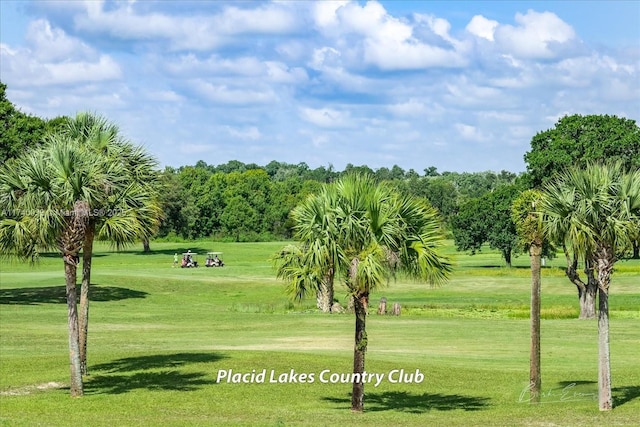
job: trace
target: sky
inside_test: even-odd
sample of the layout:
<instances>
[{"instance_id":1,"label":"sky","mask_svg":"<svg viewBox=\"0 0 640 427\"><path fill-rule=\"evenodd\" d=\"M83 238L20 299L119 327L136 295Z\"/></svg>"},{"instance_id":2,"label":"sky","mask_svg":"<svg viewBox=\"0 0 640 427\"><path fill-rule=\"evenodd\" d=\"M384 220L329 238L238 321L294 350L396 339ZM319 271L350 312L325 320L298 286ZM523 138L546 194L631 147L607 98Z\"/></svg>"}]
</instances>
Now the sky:
<instances>
[{"instance_id":1,"label":"sky","mask_svg":"<svg viewBox=\"0 0 640 427\"><path fill-rule=\"evenodd\" d=\"M640 121L640 1L228 1L26 1L4 0L0 1L0 80L7 85L7 98L23 112L47 118L87 111L102 115L118 125L124 137L147 148L162 166L194 165L199 159L215 166L233 160L261 165L274 161L343 170L349 164L375 169L397 165L421 173L433 165L441 172L508 171L518 173L527 169L523 158L534 135L551 128L566 114L608 114Z\"/></svg>"}]
</instances>

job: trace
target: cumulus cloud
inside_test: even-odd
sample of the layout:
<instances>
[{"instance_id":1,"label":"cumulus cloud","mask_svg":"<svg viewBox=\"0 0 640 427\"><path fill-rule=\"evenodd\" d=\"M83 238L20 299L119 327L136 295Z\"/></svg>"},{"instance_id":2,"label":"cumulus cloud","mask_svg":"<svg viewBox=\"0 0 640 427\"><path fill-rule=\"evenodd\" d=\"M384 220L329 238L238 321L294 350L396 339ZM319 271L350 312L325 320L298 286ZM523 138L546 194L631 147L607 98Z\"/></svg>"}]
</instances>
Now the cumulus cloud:
<instances>
[{"instance_id":1,"label":"cumulus cloud","mask_svg":"<svg viewBox=\"0 0 640 427\"><path fill-rule=\"evenodd\" d=\"M564 44L572 42L576 36L573 28L552 12L538 12L530 10L525 14L517 13L515 17L516 26L506 25L501 25L496 28L494 36L497 43L507 52L517 57L535 59L547 59L556 58Z\"/></svg>"},{"instance_id":2,"label":"cumulus cloud","mask_svg":"<svg viewBox=\"0 0 640 427\"><path fill-rule=\"evenodd\" d=\"M231 4L223 5L221 10L216 13L197 16L183 15L171 15L167 13L143 11L138 2L128 2L116 3L115 7L106 8L104 2L94 1L86 1L83 13L76 13L74 17L75 28L79 31L96 34L107 34L111 37L123 40L149 41L159 39L168 40L172 48L178 50L207 50L234 42L233 36L245 34L286 34L298 28L300 24L292 10L284 3L267 3L254 8L241 8Z\"/></svg>"},{"instance_id":3,"label":"cumulus cloud","mask_svg":"<svg viewBox=\"0 0 640 427\"><path fill-rule=\"evenodd\" d=\"M8 80L19 86L32 85L36 86L80 84L118 79L122 77L122 71L119 64L109 55L99 53L88 45L77 38L67 35L63 30L54 27L46 20L39 19L30 23L25 38L28 45L15 49L3 44L0 50L0 61L2 65L3 80Z\"/></svg>"},{"instance_id":4,"label":"cumulus cloud","mask_svg":"<svg viewBox=\"0 0 640 427\"><path fill-rule=\"evenodd\" d=\"M494 41L494 36L495 30L499 24L497 21L487 19L481 15L474 16L466 27L467 31L476 36L490 41Z\"/></svg>"},{"instance_id":5,"label":"cumulus cloud","mask_svg":"<svg viewBox=\"0 0 640 427\"><path fill-rule=\"evenodd\" d=\"M354 2L346 3L333 3L316 8L316 25L327 37L335 39L336 43L332 48L337 54L385 70L408 70L432 67L459 67L465 63L464 57L455 49L463 45L449 35L450 24L446 20L417 14L413 24L390 15L380 3L371 0L362 6ZM426 25L432 33L440 39L447 42L448 47L432 44L418 38L414 33L414 26ZM355 43L344 42L348 39L354 39Z\"/></svg>"}]
</instances>

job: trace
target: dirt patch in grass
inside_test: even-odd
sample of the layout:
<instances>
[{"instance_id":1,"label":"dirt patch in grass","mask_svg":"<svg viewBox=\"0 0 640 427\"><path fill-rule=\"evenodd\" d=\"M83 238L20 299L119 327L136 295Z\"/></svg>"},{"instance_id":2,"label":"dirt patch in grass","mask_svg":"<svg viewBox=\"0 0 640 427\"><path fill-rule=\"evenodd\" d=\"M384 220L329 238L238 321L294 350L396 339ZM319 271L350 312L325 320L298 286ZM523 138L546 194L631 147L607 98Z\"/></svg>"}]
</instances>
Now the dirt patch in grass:
<instances>
[{"instance_id":1,"label":"dirt patch in grass","mask_svg":"<svg viewBox=\"0 0 640 427\"><path fill-rule=\"evenodd\" d=\"M43 391L51 389L59 389L65 387L66 385L61 383L55 382L48 382L34 385L30 385L18 388L14 388L0 392L0 396L13 396L28 395L34 392L39 391Z\"/></svg>"}]
</instances>

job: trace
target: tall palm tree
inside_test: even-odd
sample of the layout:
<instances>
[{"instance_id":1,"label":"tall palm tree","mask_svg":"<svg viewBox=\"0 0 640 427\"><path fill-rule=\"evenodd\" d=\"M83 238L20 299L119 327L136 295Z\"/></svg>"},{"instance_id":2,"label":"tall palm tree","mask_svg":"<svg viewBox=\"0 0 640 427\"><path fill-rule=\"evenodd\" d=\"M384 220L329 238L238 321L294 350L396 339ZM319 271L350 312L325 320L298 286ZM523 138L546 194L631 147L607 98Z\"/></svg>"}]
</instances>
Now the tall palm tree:
<instances>
[{"instance_id":1,"label":"tall palm tree","mask_svg":"<svg viewBox=\"0 0 640 427\"><path fill-rule=\"evenodd\" d=\"M516 227L517 232L521 240L529 250L531 270L531 293L530 316L531 325L530 340L530 403L539 403L541 395L540 333L540 301L541 279L541 258L544 240L544 230L540 215L537 210L541 199L541 193L536 190L526 190L514 202L512 206L512 219Z\"/></svg>"},{"instance_id":2,"label":"tall palm tree","mask_svg":"<svg viewBox=\"0 0 640 427\"><path fill-rule=\"evenodd\" d=\"M156 162L143 148L134 146L122 137L118 127L100 115L86 112L81 112L67 122L60 132L64 135L104 158L104 165L114 171L118 171L118 179L113 181L112 196L100 200L100 205L96 204L89 207L93 214L88 218L82 250L83 262L79 320L81 371L87 375L87 348L89 313L89 295L94 238L112 241L118 249L139 240L148 241L157 228L161 215L159 203L156 174Z\"/></svg>"},{"instance_id":3,"label":"tall palm tree","mask_svg":"<svg viewBox=\"0 0 640 427\"><path fill-rule=\"evenodd\" d=\"M317 290L317 284L333 269L336 277L342 279L354 304L355 322L354 363L353 374L363 374L365 366L365 355L368 343L366 331L366 320L370 293L385 283L398 271L405 271L408 275L425 280L433 284L443 283L451 269L447 259L438 254L437 248L441 237L437 212L415 199L401 196L382 184L376 183L371 176L353 174L325 187L317 196L311 196L294 211L296 236L302 242L297 249L287 248L275 257L278 275L288 281L290 292L300 299L311 290ZM354 375L352 398L352 411L362 411L364 407L364 382L360 375ZM309 205L315 205L325 216L320 226L316 215L303 215L315 211Z\"/></svg>"},{"instance_id":4,"label":"tall palm tree","mask_svg":"<svg viewBox=\"0 0 640 427\"><path fill-rule=\"evenodd\" d=\"M109 175L113 170L105 167L103 158L84 148L71 139L60 136L53 136L42 147L0 168L0 203L10 208L11 216L0 221L0 251L4 254L11 254L25 258L32 257L40 247L48 248L55 247L59 252L64 263L68 317L70 370L71 378L70 392L73 397L83 395L82 376L80 366L78 317L76 299L76 273L80 251L82 247L90 213L90 206L100 204L100 200L110 196L112 185L117 179L117 175Z\"/></svg>"},{"instance_id":5,"label":"tall palm tree","mask_svg":"<svg viewBox=\"0 0 640 427\"><path fill-rule=\"evenodd\" d=\"M560 176L559 180L547 185L542 203L545 224L550 235L562 239L576 251L585 255L594 269L598 287L598 291L599 393L599 410L610 410L612 406L610 362L608 301L610 280L617 253L631 245L630 239L640 220L640 170L625 172L619 163L606 163L604 164L590 164L584 169L571 169Z\"/></svg>"}]
</instances>

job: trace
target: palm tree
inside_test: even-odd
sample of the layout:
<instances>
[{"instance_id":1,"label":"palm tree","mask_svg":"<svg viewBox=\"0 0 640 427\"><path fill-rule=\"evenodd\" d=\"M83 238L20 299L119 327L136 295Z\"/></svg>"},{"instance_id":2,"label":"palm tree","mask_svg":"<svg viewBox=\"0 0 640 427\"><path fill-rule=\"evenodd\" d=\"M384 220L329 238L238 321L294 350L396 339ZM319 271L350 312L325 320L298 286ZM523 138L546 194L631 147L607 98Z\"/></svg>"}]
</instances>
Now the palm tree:
<instances>
[{"instance_id":1,"label":"palm tree","mask_svg":"<svg viewBox=\"0 0 640 427\"><path fill-rule=\"evenodd\" d=\"M68 317L70 369L71 379L70 392L73 397L83 395L82 375L80 367L78 317L76 301L76 273L79 253L82 247L90 213L90 206L100 204L99 200L109 196L114 176L109 175L110 170L104 166L104 159L66 137L56 136L50 138L45 145L13 162L5 164L0 169L0 202L11 210L11 217L0 220L0 250L3 254L32 259L39 247L49 248L54 247L58 250L64 262Z\"/></svg>"},{"instance_id":2,"label":"palm tree","mask_svg":"<svg viewBox=\"0 0 640 427\"><path fill-rule=\"evenodd\" d=\"M89 295L93 249L93 244L96 237L101 240L109 240L119 249L140 239L147 242L157 228L161 215L158 198L158 191L154 184L157 180L155 169L157 165L155 160L143 149L135 146L123 139L117 126L101 116L85 112L81 112L67 122L61 133L104 158L106 166L120 175L112 182L111 197L100 200L100 205L91 205L90 210L95 214L90 216L86 228L82 251L83 261L79 322L80 334L80 356L82 373L87 375L87 348L89 309Z\"/></svg>"},{"instance_id":3,"label":"palm tree","mask_svg":"<svg viewBox=\"0 0 640 427\"><path fill-rule=\"evenodd\" d=\"M567 263L565 273L568 278L577 287L580 309L579 319L592 319L596 317L595 305L598 286L588 248L584 247L577 241L570 241L571 234L570 230L571 224L569 220L573 213L574 207L573 203L575 195L571 187L552 192L548 192L545 197L546 202L545 209L554 213L554 221L550 237L561 246ZM578 272L579 259L584 259L584 271L587 277L587 282L583 281Z\"/></svg>"},{"instance_id":4,"label":"palm tree","mask_svg":"<svg viewBox=\"0 0 640 427\"><path fill-rule=\"evenodd\" d=\"M325 186L319 195L310 195L292 211L292 218L295 224L295 232L304 245L304 251L295 251L290 254L301 260L302 269L294 267L282 271L291 274L290 279L293 279L296 274L303 273L295 280L290 280L291 283L299 282L290 291L297 299L301 298L300 290L309 288L314 290L317 296L317 306L324 312L331 312L333 307L336 266L339 262L339 254L337 243L339 235L335 223L335 217L331 212L337 198L335 187L331 186ZM315 266L316 272L308 271L311 266ZM308 280L307 285L303 284L300 280ZM286 273L279 276L285 277Z\"/></svg>"},{"instance_id":5,"label":"palm tree","mask_svg":"<svg viewBox=\"0 0 640 427\"><path fill-rule=\"evenodd\" d=\"M562 240L572 247L574 251L585 255L594 269L598 288L599 394L599 410L610 410L612 405L609 340L608 298L611 276L617 253L631 245L630 239L640 220L640 170L625 172L619 163L607 163L605 164L590 164L584 169L571 169L560 176L559 180L547 185L542 203L542 210L546 227L549 234Z\"/></svg>"},{"instance_id":6,"label":"palm tree","mask_svg":"<svg viewBox=\"0 0 640 427\"><path fill-rule=\"evenodd\" d=\"M540 299L541 277L541 260L544 238L544 231L540 216L536 210L541 198L541 193L536 190L526 190L514 202L512 206L512 218L519 236L529 251L531 270L531 297L530 318L531 322L530 365L530 403L540 403L541 383L540 344Z\"/></svg>"},{"instance_id":7,"label":"palm tree","mask_svg":"<svg viewBox=\"0 0 640 427\"><path fill-rule=\"evenodd\" d=\"M290 293L301 299L309 291L317 291L318 284L330 273L335 277L342 279L354 304L355 322L354 363L353 368L354 376L352 396L352 411L362 411L364 407L364 383L361 377L365 367L365 355L368 343L366 331L366 320L370 293L388 281L398 271L403 271L413 277L420 278L434 284L442 283L447 277L451 267L447 259L438 254L437 249L441 236L437 211L415 199L401 196L383 185L375 182L370 175L351 174L324 188L318 195L309 197L304 203L294 210L296 236L302 241L297 248L288 247L275 257L278 275L288 281ZM311 212L323 212L323 220L319 223L317 215L304 215Z\"/></svg>"}]
</instances>

